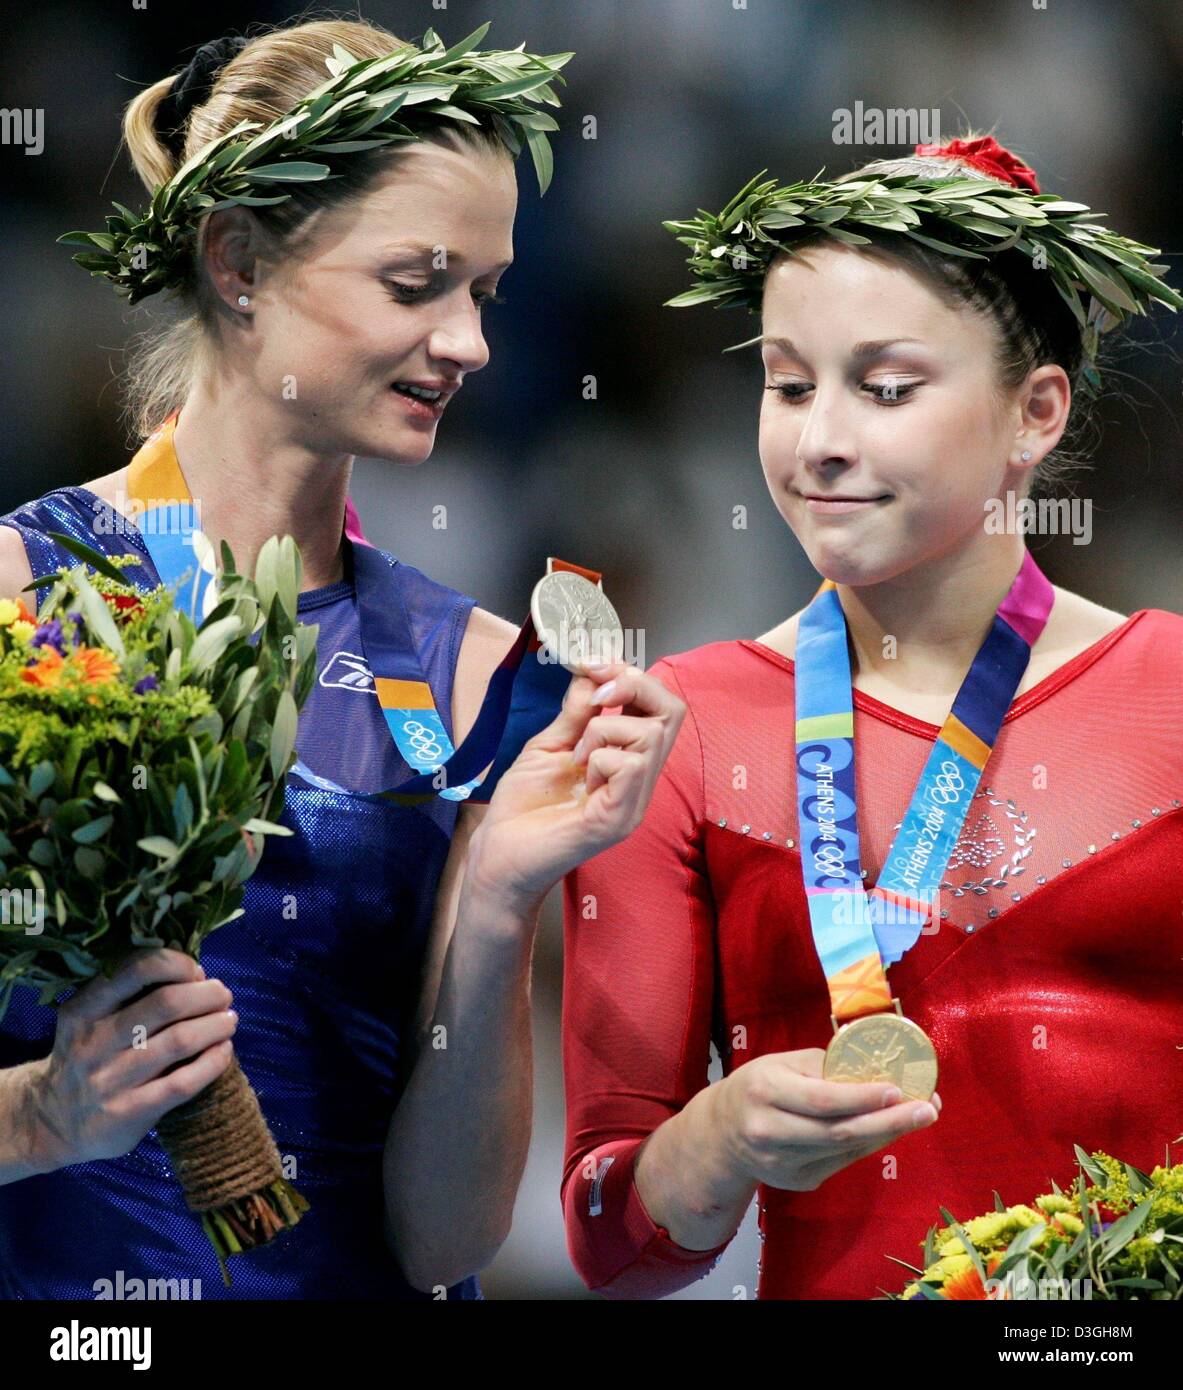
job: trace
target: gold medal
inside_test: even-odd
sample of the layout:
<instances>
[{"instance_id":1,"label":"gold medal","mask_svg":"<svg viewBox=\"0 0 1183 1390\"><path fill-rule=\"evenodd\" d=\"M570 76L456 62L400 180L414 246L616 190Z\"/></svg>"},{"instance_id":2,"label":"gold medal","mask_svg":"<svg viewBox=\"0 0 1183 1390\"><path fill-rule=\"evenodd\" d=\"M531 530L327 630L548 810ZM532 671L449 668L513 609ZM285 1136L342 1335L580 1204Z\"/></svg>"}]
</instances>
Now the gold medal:
<instances>
[{"instance_id":1,"label":"gold medal","mask_svg":"<svg viewBox=\"0 0 1183 1390\"><path fill-rule=\"evenodd\" d=\"M876 1013L854 1019L838 1027L826 1050L823 1065L823 1079L862 1082L885 1082L897 1086L904 1097L924 1101L930 1100L936 1087L938 1068L936 1053L929 1038L919 1026L903 1016L897 999L895 1003L896 1013Z\"/></svg>"},{"instance_id":2,"label":"gold medal","mask_svg":"<svg viewBox=\"0 0 1183 1390\"><path fill-rule=\"evenodd\" d=\"M531 614L536 632L549 657L577 676L591 660L607 662L620 659L623 648L624 635L618 616L600 586L579 574L563 570L549 570L535 585L531 600Z\"/></svg>"}]
</instances>

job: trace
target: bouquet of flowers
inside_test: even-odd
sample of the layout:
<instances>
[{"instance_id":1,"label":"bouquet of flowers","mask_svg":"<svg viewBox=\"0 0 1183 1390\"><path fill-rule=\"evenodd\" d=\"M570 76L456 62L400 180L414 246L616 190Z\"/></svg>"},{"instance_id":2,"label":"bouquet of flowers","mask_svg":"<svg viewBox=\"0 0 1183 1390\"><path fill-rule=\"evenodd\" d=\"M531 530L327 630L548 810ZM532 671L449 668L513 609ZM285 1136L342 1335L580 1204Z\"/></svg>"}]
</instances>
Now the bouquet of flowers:
<instances>
[{"instance_id":1,"label":"bouquet of flowers","mask_svg":"<svg viewBox=\"0 0 1183 1390\"><path fill-rule=\"evenodd\" d=\"M1085 1298L1110 1301L1143 1299L1177 1301L1183 1298L1183 1164L1158 1166L1149 1174L1102 1152L1087 1153L1077 1144L1078 1175L1068 1195L1052 1180L1053 1192L1036 1197L1032 1205L1006 1206L995 1191L995 1211L960 1224L942 1207L945 1226L930 1228L924 1242L924 1269L894 1260L918 1275L900 1294L887 1294L888 1299L934 1299L967 1300L1019 1298L1046 1300Z\"/></svg>"},{"instance_id":2,"label":"bouquet of flowers","mask_svg":"<svg viewBox=\"0 0 1183 1390\"><path fill-rule=\"evenodd\" d=\"M213 603L198 624L181 609L166 585L140 594L121 572L136 556L109 557L56 532L53 539L84 562L33 582L50 588L37 617L19 599L0 602L0 1019L16 985L38 988L42 1005L101 973L109 976L135 947L169 947L197 957L207 934L242 915L243 885L259 864L266 836L293 833L272 821L292 759L298 715L315 677L317 627L296 622L302 560L292 537L270 538L260 550L253 580L238 574L225 541ZM207 1089L163 1116L156 1129L193 1211L198 1212L229 1284L225 1257L263 1244L298 1221L309 1205L286 1178L255 1094L235 1060Z\"/></svg>"}]
</instances>

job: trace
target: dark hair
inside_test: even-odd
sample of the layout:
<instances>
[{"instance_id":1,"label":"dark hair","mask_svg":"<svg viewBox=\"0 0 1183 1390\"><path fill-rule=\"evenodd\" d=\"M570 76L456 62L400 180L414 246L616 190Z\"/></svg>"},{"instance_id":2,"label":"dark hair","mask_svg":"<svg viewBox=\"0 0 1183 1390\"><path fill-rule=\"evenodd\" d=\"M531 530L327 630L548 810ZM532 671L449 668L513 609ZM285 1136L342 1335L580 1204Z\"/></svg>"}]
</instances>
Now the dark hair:
<instances>
[{"instance_id":1,"label":"dark hair","mask_svg":"<svg viewBox=\"0 0 1183 1390\"><path fill-rule=\"evenodd\" d=\"M997 391L1002 398L1017 390L1035 368L1049 363L1063 367L1074 393L1068 423L1059 446L1039 462L1031 479L1030 496L1052 494L1078 470L1088 466L1085 442L1096 433L1095 421L1078 389L1084 358L1082 336L1077 320L1056 289L1050 275L1035 268L1029 256L1015 248L978 261L942 253L899 233L862 227L873 246L855 248L870 254L882 254L901 261L921 275L950 308L968 307L991 318L997 331L995 353ZM955 158L916 155L875 161L837 177L836 183L871 175L917 174L934 179L989 176ZM821 232L809 242L828 238Z\"/></svg>"},{"instance_id":2,"label":"dark hair","mask_svg":"<svg viewBox=\"0 0 1183 1390\"><path fill-rule=\"evenodd\" d=\"M326 79L325 61L338 43L359 59L380 57L405 43L383 28L360 18L311 20L299 15L279 26L261 27L220 68L213 64L214 81L188 111L173 92L183 75L174 73L145 88L127 105L122 129L132 162L149 192L170 179L192 154L245 120L271 125ZM131 349L122 387L124 410L135 435L142 440L185 401L205 355L217 349L219 304L200 272L205 223L196 238L190 277L179 293L180 317L145 331ZM291 186L291 197L281 204L249 209L273 243L295 253L299 231L317 210L341 206L361 196L401 152L399 145L355 154L332 180ZM446 143L457 140L488 149L505 150L491 126L445 122L422 137ZM170 136L168 113L179 105L185 116L180 130ZM223 40L223 57L237 46ZM162 114L159 109L172 92L175 97Z\"/></svg>"}]
</instances>

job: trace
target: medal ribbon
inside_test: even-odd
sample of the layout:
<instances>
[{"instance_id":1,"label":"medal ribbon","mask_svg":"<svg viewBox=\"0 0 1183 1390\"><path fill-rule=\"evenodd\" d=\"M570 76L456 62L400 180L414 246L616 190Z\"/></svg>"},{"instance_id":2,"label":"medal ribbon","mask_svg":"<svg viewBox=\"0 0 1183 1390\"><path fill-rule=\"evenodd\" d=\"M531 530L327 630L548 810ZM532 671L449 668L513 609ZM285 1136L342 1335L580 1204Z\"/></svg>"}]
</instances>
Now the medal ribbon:
<instances>
[{"instance_id":1,"label":"medal ribbon","mask_svg":"<svg viewBox=\"0 0 1183 1390\"><path fill-rule=\"evenodd\" d=\"M862 884L856 812L852 685L846 622L834 582L825 580L799 621L795 659L795 724L800 853L814 943L827 979L834 1019L843 1020L893 1007L886 971L915 943L934 913L938 888L1003 721L1052 607L1055 590L1027 553L960 688L933 747L876 884L868 895Z\"/></svg>"},{"instance_id":2,"label":"medal ribbon","mask_svg":"<svg viewBox=\"0 0 1183 1390\"><path fill-rule=\"evenodd\" d=\"M554 720L569 684L571 674L559 662L540 660L543 647L529 615L491 679L475 723L458 751L451 743L422 670L406 610L394 578L394 563L365 539L353 501L346 499L343 530L351 544L363 650L387 727L404 761L419 775L390 789L372 795L411 806L439 797L483 803L490 799L499 779L529 738ZM141 536L164 585L176 587L176 606L204 617L217 603L212 547L195 548L194 537L199 530L197 511L177 459L173 438L178 411L146 440L129 465L128 488ZM345 787L314 773L299 758L289 771L317 788L354 795ZM570 570L598 584L600 573L553 558L552 569ZM190 570L195 571L188 603L183 602L180 580ZM478 774L493 763L483 780Z\"/></svg>"}]
</instances>

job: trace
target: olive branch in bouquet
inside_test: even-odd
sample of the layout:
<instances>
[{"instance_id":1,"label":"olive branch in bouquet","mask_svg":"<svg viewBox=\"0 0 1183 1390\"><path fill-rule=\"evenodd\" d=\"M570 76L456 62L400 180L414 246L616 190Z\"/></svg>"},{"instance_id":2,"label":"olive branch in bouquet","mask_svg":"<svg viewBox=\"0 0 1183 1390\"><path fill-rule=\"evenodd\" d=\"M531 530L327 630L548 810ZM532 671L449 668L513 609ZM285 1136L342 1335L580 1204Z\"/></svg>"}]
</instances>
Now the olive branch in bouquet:
<instances>
[{"instance_id":1,"label":"olive branch in bouquet","mask_svg":"<svg viewBox=\"0 0 1183 1390\"><path fill-rule=\"evenodd\" d=\"M271 819L292 761L299 713L315 677L317 628L296 619L302 564L294 539L271 537L260 550L253 579L239 574L226 541L213 605L197 625L165 584L141 596L118 567L140 557L108 558L66 534L50 532L53 539L85 563L44 576L28 587L49 587L36 618L19 602L0 600L0 1013L17 985L39 988L41 1004L54 1004L65 989L114 970L137 947L168 947L196 956L209 933L242 916L243 885L258 866L267 835L294 833ZM310 1205L289 1180L251 1085L232 1053L230 1064L200 1093L163 1114L155 1127L193 1212L198 1213L228 1285L227 1257L255 1248L296 1224ZM52 919L18 910L29 898L52 905Z\"/></svg>"},{"instance_id":2,"label":"olive branch in bouquet","mask_svg":"<svg viewBox=\"0 0 1183 1390\"><path fill-rule=\"evenodd\" d=\"M242 886L258 864L264 835L293 833L271 819L293 756L298 713L314 681L317 627L296 622L301 560L293 539L272 537L261 548L253 580L236 572L232 552L224 541L217 604L199 625L176 607L168 588L140 596L109 559L67 535L54 533L54 540L98 571L92 583L81 564L33 582L49 589L38 614L39 624L73 624L83 644L97 643L119 668L115 679L89 687L86 703L64 715L64 687L0 681L0 884L9 891L38 890L52 907L52 921L39 935L0 927L0 1017L16 982L39 986L44 1004L71 985L114 969L134 946L168 946L195 956L208 933L241 915ZM121 621L119 602L140 605L138 621Z\"/></svg>"},{"instance_id":3,"label":"olive branch in bouquet","mask_svg":"<svg viewBox=\"0 0 1183 1390\"><path fill-rule=\"evenodd\" d=\"M87 248L71 258L93 275L105 276L132 304L160 290L184 285L191 270L194 232L204 215L233 206L258 207L282 203L292 197L275 186L315 182L338 176L341 161L390 143L420 139L423 131L444 121L490 126L515 159L525 144L530 150L541 194L546 192L553 174L553 154L546 134L559 126L537 103L560 106L553 84L565 82L560 70L574 54L535 55L518 48L504 51L476 49L490 26L488 22L449 49L431 28L424 33L421 47L408 43L381 57L359 60L338 44L325 65L333 75L272 124L244 121L196 152L168 181L157 188L147 210L137 213L116 202L104 232L71 231L56 240Z\"/></svg>"},{"instance_id":4,"label":"olive branch in bouquet","mask_svg":"<svg viewBox=\"0 0 1183 1390\"><path fill-rule=\"evenodd\" d=\"M1103 1301L1183 1301L1183 1163L1171 1166L1169 1159L1148 1174L1099 1150L1091 1154L1076 1144L1078 1175L1067 1193L1052 1180L1052 1192L1036 1198L1033 1205L1006 1206L996 1191L994 1212L960 1223L942 1206L943 1228L931 1227L925 1237L922 1269L888 1256L916 1276L901 1294L883 1291L889 1300L958 1300L1004 1298L1055 1300L1082 1297Z\"/></svg>"}]
</instances>

